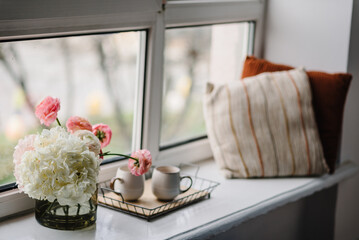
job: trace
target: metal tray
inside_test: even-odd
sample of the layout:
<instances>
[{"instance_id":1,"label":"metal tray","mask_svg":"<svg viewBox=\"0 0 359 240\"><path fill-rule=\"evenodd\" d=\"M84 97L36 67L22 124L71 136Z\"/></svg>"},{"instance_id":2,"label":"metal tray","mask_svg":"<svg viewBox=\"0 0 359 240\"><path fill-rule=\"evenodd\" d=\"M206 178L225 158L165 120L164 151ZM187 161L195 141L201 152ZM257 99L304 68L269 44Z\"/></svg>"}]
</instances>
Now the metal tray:
<instances>
[{"instance_id":1,"label":"metal tray","mask_svg":"<svg viewBox=\"0 0 359 240\"><path fill-rule=\"evenodd\" d=\"M185 193L178 195L173 201L167 202L157 200L151 191L151 179L147 179L145 182L145 189L144 193L139 200L132 202L128 202L124 201L122 195L109 188L109 181L100 183L99 186L99 205L144 219L149 221L153 219L202 200L210 198L212 192L220 183L202 178L196 176L199 169L197 169L195 176L191 176L193 181L192 187ZM181 181L182 188L188 187L191 181ZM188 175L187 173L182 175Z\"/></svg>"}]
</instances>

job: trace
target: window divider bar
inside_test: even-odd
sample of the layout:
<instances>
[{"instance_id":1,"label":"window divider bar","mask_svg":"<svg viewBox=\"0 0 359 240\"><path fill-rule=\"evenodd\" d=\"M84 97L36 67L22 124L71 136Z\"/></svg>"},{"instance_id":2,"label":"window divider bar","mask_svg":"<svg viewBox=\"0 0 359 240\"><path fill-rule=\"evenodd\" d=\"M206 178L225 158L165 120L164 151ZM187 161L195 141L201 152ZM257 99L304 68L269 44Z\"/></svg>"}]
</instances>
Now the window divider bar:
<instances>
[{"instance_id":1,"label":"window divider bar","mask_svg":"<svg viewBox=\"0 0 359 240\"><path fill-rule=\"evenodd\" d=\"M133 124L133 134L132 138L131 151L134 151L142 148L142 142L143 120L144 108L143 110L144 105L145 85L145 75L146 71L145 67L146 61L146 51L147 51L146 47L147 35L148 37L147 31L140 34L140 47L139 51L138 56L140 56L137 60L137 73L135 85L136 96L135 97L135 106Z\"/></svg>"},{"instance_id":2,"label":"window divider bar","mask_svg":"<svg viewBox=\"0 0 359 240\"><path fill-rule=\"evenodd\" d=\"M156 161L159 153L161 122L161 115L163 80L164 43L165 39L164 38L165 28L163 12L159 12L157 16L155 24L151 28L148 35L148 48L147 63L146 90L144 116L143 136L142 147L147 149L151 152L153 160Z\"/></svg>"}]
</instances>

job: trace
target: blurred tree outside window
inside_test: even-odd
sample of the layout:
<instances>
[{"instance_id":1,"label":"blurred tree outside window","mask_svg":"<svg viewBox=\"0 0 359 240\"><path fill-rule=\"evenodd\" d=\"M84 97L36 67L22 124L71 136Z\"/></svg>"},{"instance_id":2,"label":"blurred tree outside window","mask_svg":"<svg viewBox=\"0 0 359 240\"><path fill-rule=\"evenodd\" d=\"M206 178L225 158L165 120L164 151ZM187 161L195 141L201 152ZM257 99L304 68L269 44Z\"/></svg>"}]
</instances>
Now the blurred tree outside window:
<instances>
[{"instance_id":1,"label":"blurred tree outside window","mask_svg":"<svg viewBox=\"0 0 359 240\"><path fill-rule=\"evenodd\" d=\"M163 146L188 140L206 135L205 123L203 117L202 100L205 89L206 82L223 83L240 79L244 60L248 52L249 26L248 22L241 23L219 24L208 26L189 27L166 29L165 38L164 85L162 107L161 136L160 146Z\"/></svg>"},{"instance_id":2,"label":"blurred tree outside window","mask_svg":"<svg viewBox=\"0 0 359 240\"><path fill-rule=\"evenodd\" d=\"M14 182L12 156L15 147L19 139L29 134L39 132L45 126L40 126L39 121L34 114L34 108L45 96L51 96L59 98L61 102L61 110L58 117L64 126L69 117L75 115L87 118L92 124L101 123L107 124L112 128L113 136L111 144L103 150L108 151L129 153L131 149L136 85L138 74L141 43L140 38L144 36L145 31L134 31L117 33L66 37L0 43L0 104L1 108L0 115L0 185Z\"/></svg>"}]
</instances>

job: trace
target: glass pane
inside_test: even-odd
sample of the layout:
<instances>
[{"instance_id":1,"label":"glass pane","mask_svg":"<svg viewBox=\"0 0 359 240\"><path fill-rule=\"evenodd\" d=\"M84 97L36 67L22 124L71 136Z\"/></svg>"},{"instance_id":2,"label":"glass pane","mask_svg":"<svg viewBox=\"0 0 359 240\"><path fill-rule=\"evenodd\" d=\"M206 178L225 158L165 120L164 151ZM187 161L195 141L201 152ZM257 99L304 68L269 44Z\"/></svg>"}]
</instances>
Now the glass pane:
<instances>
[{"instance_id":1,"label":"glass pane","mask_svg":"<svg viewBox=\"0 0 359 240\"><path fill-rule=\"evenodd\" d=\"M241 23L221 24L209 26L192 27L168 29L166 30L164 74L164 83L161 132L161 146L187 140L206 135L205 125L203 117L202 102L202 98L205 88L206 81L217 82L233 81L240 78L243 62L248 51L248 45L249 23L245 22Z\"/></svg>"},{"instance_id":2,"label":"glass pane","mask_svg":"<svg viewBox=\"0 0 359 240\"><path fill-rule=\"evenodd\" d=\"M137 31L111 34L94 35L10 42L0 43L0 104L1 108L0 117L0 185L14 181L12 173L13 168L12 159L13 149L19 139L28 134L40 131L45 126L40 126L39 121L34 114L34 107L45 97L49 95L61 99L61 109L58 116L63 126L69 117L75 115L85 117L93 124L100 123L108 124L112 128L113 134L112 143L103 150L126 153L131 151L132 131L135 105L135 88L138 74L141 43L140 38L144 36L145 32Z\"/></svg>"}]
</instances>

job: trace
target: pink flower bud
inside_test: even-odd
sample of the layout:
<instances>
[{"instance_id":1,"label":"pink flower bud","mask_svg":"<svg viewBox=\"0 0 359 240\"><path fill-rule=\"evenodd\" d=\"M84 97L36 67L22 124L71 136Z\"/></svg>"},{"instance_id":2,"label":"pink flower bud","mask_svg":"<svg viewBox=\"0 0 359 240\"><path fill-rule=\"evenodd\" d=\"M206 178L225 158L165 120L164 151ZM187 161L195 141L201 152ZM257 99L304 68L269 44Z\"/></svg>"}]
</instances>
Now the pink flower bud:
<instances>
[{"instance_id":1,"label":"pink flower bud","mask_svg":"<svg viewBox=\"0 0 359 240\"><path fill-rule=\"evenodd\" d=\"M84 118L76 116L73 116L69 118L66 124L67 130L72 134L77 131L80 130L87 130L91 132L92 132L92 126L88 120Z\"/></svg>"}]
</instances>

